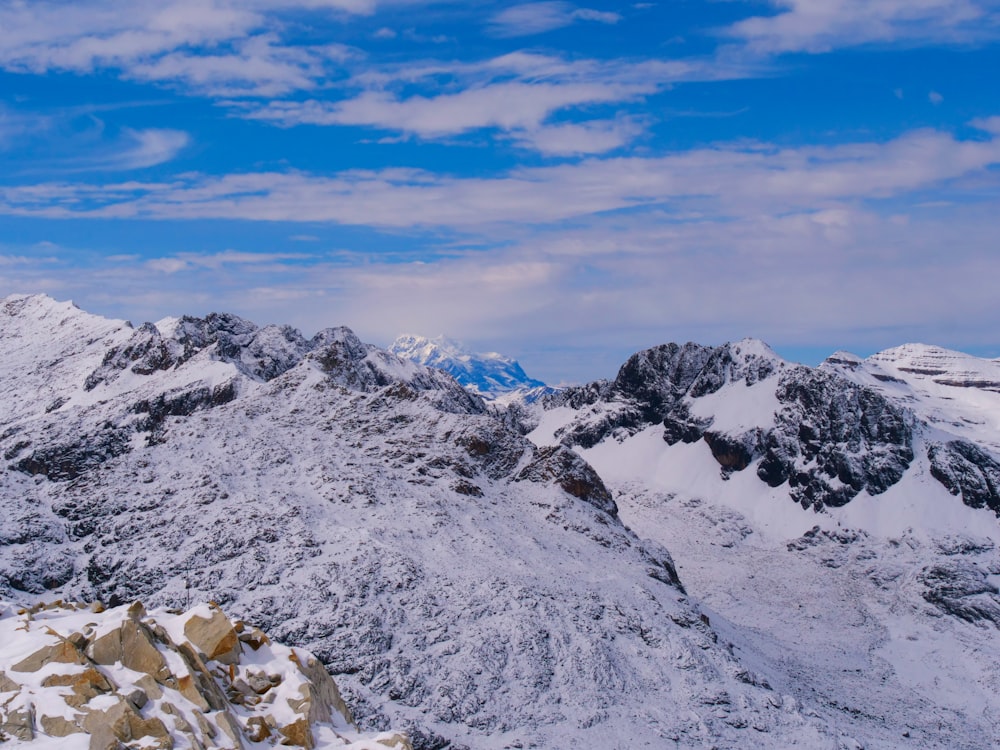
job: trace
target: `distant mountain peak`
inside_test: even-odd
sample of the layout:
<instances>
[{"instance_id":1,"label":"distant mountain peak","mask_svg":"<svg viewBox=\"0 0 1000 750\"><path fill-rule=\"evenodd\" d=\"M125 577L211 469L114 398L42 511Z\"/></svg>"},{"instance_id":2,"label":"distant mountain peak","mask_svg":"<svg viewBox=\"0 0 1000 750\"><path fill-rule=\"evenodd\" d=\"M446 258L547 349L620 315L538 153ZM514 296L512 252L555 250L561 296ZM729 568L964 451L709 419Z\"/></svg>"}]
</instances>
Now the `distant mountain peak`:
<instances>
[{"instance_id":1,"label":"distant mountain peak","mask_svg":"<svg viewBox=\"0 0 1000 750\"><path fill-rule=\"evenodd\" d=\"M528 377L517 361L496 352L475 353L466 348L462 343L442 335L433 338L412 334L405 334L398 337L389 347L389 351L398 356L424 365L446 371L465 387L482 395L491 397L545 387L544 382Z\"/></svg>"}]
</instances>

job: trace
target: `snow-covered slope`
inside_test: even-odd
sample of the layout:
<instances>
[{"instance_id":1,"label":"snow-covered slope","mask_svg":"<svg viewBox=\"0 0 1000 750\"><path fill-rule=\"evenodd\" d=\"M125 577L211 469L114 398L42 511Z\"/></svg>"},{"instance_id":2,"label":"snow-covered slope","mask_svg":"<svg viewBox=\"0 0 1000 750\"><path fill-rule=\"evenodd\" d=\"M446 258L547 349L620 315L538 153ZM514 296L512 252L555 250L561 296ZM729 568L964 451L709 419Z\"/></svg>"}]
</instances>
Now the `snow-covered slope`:
<instances>
[{"instance_id":1,"label":"snow-covered slope","mask_svg":"<svg viewBox=\"0 0 1000 750\"><path fill-rule=\"evenodd\" d=\"M405 359L448 372L462 385L487 398L507 397L508 402L513 395L530 402L554 391L542 382L528 377L518 362L495 352L477 354L466 350L460 343L442 336L433 339L412 335L401 335L389 346L389 351Z\"/></svg>"},{"instance_id":2,"label":"snow-covered slope","mask_svg":"<svg viewBox=\"0 0 1000 750\"><path fill-rule=\"evenodd\" d=\"M986 445L1000 453L1000 361L980 358L938 347L920 344L906 344L874 355L864 360L847 353L839 352L828 359L821 367L832 370L853 381L867 385L904 404L925 421L952 435Z\"/></svg>"},{"instance_id":3,"label":"snow-covered slope","mask_svg":"<svg viewBox=\"0 0 1000 750\"><path fill-rule=\"evenodd\" d=\"M96 318L44 297L10 297L0 303L0 446L7 468L0 476L0 595L23 603L40 597L127 603L139 598L155 607L181 605L190 596L218 601L232 614L260 625L282 642L312 650L330 667L363 729L405 728L417 748L596 747L838 747L853 728L823 719L738 661L679 585L665 547L639 538L622 524L610 494L594 471L567 447L537 448L448 376L363 344L347 329L329 329L308 340L286 327L262 327L226 314L135 327Z\"/></svg>"},{"instance_id":4,"label":"snow-covered slope","mask_svg":"<svg viewBox=\"0 0 1000 750\"><path fill-rule=\"evenodd\" d=\"M613 379L571 389L549 399L528 421L534 443L574 447L595 467L614 494L623 521L640 536L668 545L682 579L741 659L842 727L867 747L980 748L999 744L1000 615L997 492L1000 482L990 375L995 363L948 353L946 367L939 352L894 350L865 362L841 353L816 370L783 361L759 341L747 340L715 348L670 344L635 354Z\"/></svg>"}]
</instances>

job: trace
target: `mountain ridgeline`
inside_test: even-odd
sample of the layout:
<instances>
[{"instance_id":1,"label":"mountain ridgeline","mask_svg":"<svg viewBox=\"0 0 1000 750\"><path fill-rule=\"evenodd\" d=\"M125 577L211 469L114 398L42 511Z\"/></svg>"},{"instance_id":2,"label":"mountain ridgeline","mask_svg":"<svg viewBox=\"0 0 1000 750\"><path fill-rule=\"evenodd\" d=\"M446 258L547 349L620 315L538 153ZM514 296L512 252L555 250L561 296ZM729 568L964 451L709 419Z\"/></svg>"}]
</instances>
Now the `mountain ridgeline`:
<instances>
[{"instance_id":1,"label":"mountain ridgeline","mask_svg":"<svg viewBox=\"0 0 1000 750\"><path fill-rule=\"evenodd\" d=\"M634 434L653 425L660 425L666 444L703 442L719 464L723 476L749 469L770 487L786 486L792 500L817 510L845 505L863 491L877 496L900 481L921 449L929 460L932 476L972 508L987 507L1000 516L1000 465L990 452L958 434L934 433L907 404L917 396L897 392L905 381L882 374L882 380L858 377L859 360L845 367L843 358L835 356L816 369L783 361L760 341L748 340L716 347L669 344L642 351L629 358L613 381L601 381L564 390L545 399L545 409L569 405L577 414L556 433L561 443L569 447L591 448L609 437ZM713 413L713 401L726 409L733 400L763 401L766 407L755 423L735 424ZM967 386L998 392L995 381ZM877 386L886 382L898 387L894 393Z\"/></svg>"},{"instance_id":2,"label":"mountain ridgeline","mask_svg":"<svg viewBox=\"0 0 1000 750\"><path fill-rule=\"evenodd\" d=\"M982 747L1000 737L984 712L922 698L898 654L919 662L924 642L970 645L931 676L982 687L980 699L992 707L991 671L970 672L973 664L1000 664L1000 651L976 636L1000 622L996 514L1000 512L999 363L927 347L905 347L862 360L840 352L817 369L790 364L753 339L716 347L668 344L634 354L614 378L516 401L486 403L483 386L536 387L505 359L478 385L362 342L347 328L329 328L308 339L288 326L259 326L229 313L169 319L136 327L40 296L15 295L0 301L0 453L0 598L29 606L44 598L180 608L193 595L261 627L279 641L314 652L335 678L362 731L404 730L417 750L591 747L894 747L902 733L921 733L925 747ZM859 611L867 646L838 618L802 651L802 630L782 634L817 585ZM859 708L854 652L872 654L872 664L898 663L867 713ZM698 564L678 565L666 543ZM806 622L823 624L824 609L815 609ZM773 636L753 623L774 621Z\"/></svg>"}]
</instances>

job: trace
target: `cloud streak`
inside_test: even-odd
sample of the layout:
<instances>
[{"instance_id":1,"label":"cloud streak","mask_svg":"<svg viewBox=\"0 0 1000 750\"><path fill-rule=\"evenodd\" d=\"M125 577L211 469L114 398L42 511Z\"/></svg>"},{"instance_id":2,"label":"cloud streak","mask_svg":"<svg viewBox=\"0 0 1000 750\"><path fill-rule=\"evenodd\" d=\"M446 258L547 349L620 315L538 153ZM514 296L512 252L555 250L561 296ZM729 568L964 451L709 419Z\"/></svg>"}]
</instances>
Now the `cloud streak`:
<instances>
[{"instance_id":1,"label":"cloud streak","mask_svg":"<svg viewBox=\"0 0 1000 750\"><path fill-rule=\"evenodd\" d=\"M867 44L895 44L914 45L948 43L975 43L1000 37L1000 8L994 0L854 0L769 0L776 11L775 15L753 17L739 21L724 31L727 36L743 41L753 51L766 54L793 52L823 53L836 49Z\"/></svg>"},{"instance_id":2,"label":"cloud streak","mask_svg":"<svg viewBox=\"0 0 1000 750\"><path fill-rule=\"evenodd\" d=\"M624 209L667 210L680 216L689 211L712 221L759 212L791 213L824 208L837 202L887 199L927 189L956 179L975 175L1000 162L1000 137L965 141L935 130L917 130L885 143L856 143L825 147L779 148L765 144L730 144L656 157L591 158L578 163L520 169L491 178L451 177L414 169L353 170L326 177L296 172L249 173L220 176L182 175L169 182L92 184L52 183L0 188L0 213L61 218L224 219L283 222L321 222L391 229L439 229L466 231L495 224L551 224Z\"/></svg>"},{"instance_id":3,"label":"cloud streak","mask_svg":"<svg viewBox=\"0 0 1000 750\"><path fill-rule=\"evenodd\" d=\"M587 21L608 24L616 24L622 19L621 14L585 8L576 8L571 3L554 0L520 4L505 9L492 16L488 26L489 32L498 37L516 37L536 35L571 25L579 21Z\"/></svg>"}]
</instances>

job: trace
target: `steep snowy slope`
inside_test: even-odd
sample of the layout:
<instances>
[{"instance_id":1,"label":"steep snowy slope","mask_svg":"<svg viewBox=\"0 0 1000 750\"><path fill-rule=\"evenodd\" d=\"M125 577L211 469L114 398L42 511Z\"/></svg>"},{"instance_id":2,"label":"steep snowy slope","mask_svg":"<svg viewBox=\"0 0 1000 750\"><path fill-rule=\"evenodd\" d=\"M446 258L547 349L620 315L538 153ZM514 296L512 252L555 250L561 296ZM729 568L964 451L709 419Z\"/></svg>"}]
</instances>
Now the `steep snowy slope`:
<instances>
[{"instance_id":1,"label":"steep snowy slope","mask_svg":"<svg viewBox=\"0 0 1000 750\"><path fill-rule=\"evenodd\" d=\"M495 352L476 354L465 349L460 343L442 336L433 339L412 335L401 335L390 345L389 351L405 359L448 372L462 385L485 397L493 398L516 395L531 401L552 392L543 382L528 377L518 362Z\"/></svg>"},{"instance_id":2,"label":"steep snowy slope","mask_svg":"<svg viewBox=\"0 0 1000 750\"><path fill-rule=\"evenodd\" d=\"M980 405L994 396L980 384L992 363L967 361L943 374L903 373L912 376L972 380L978 392L955 385L904 382L898 367L941 371L945 367L905 360L891 372L840 354L817 370L784 362L760 342L748 340L716 348L671 344L635 354L614 379L570 390L547 401L547 411L534 414L530 438L538 444L575 446L613 490L623 521L640 536L669 545L688 590L704 604L714 627L735 645L739 657L870 747L993 747L999 743L1000 612L996 456L988 412L968 427L974 408L940 389L951 388Z\"/></svg>"},{"instance_id":3,"label":"steep snowy slope","mask_svg":"<svg viewBox=\"0 0 1000 750\"><path fill-rule=\"evenodd\" d=\"M445 374L364 345L347 329L329 329L308 340L290 328L256 326L228 314L182 319L137 328L96 318L44 297L12 297L0 302L0 388L3 392L0 438L6 469L0 477L0 595L22 601L44 596L126 603L139 597L153 606L178 606L190 596L218 601L235 615L259 624L283 642L311 649L330 667L364 729L407 728L417 748L592 747L839 747L843 728L802 711L788 692L770 690L732 655L677 584L670 556L660 544L641 541L618 521L616 506L597 474L567 448L536 448Z\"/></svg>"}]
</instances>

